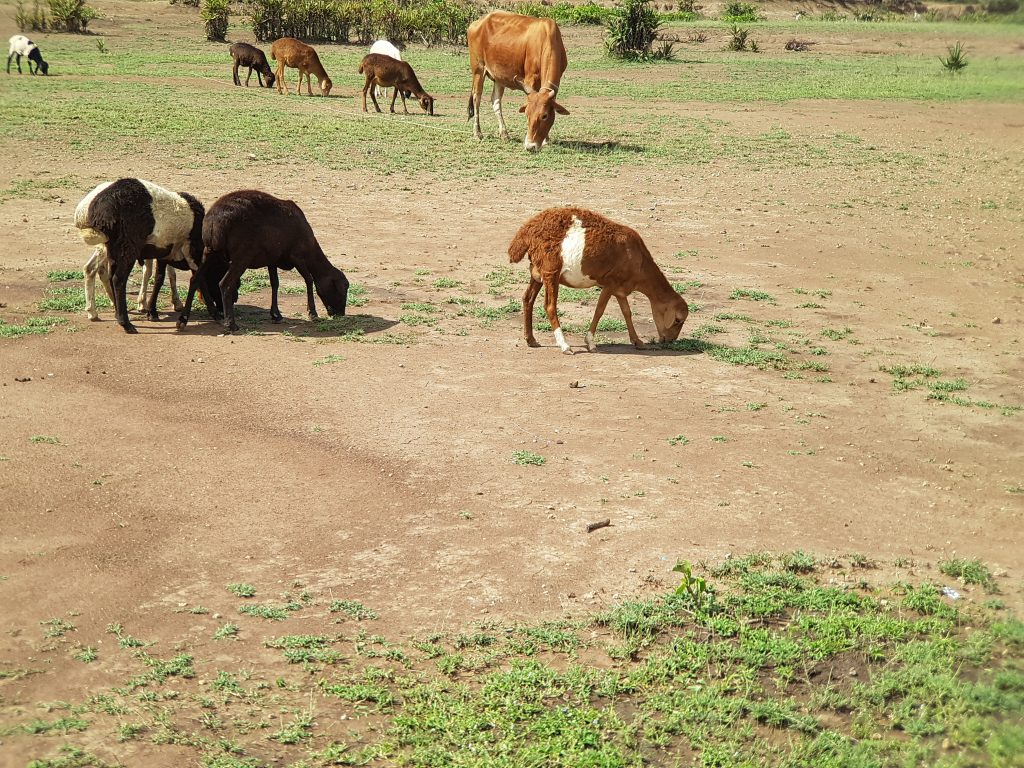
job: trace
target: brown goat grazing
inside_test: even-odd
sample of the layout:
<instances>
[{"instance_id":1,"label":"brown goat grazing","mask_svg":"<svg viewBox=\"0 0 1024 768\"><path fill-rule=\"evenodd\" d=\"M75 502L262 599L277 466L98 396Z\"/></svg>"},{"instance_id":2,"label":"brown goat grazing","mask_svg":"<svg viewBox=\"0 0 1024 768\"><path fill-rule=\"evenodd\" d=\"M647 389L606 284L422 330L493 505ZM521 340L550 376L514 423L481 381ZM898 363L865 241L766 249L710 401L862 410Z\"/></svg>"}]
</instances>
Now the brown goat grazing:
<instances>
[{"instance_id":1,"label":"brown goat grazing","mask_svg":"<svg viewBox=\"0 0 1024 768\"><path fill-rule=\"evenodd\" d=\"M275 284L274 301L276 306L276 268L297 270L306 282L308 314L311 319L318 317L313 297L313 286L332 316L345 314L349 283L343 272L332 265L325 255L301 209L293 201L279 199L264 192L253 190L242 190L226 194L210 206L203 221L204 262L212 264L226 263L227 271L220 281L226 323L230 331L236 330L234 307L239 281L246 269L271 267L271 281ZM186 303L185 316L190 310L191 290Z\"/></svg>"},{"instance_id":2,"label":"brown goat grazing","mask_svg":"<svg viewBox=\"0 0 1024 768\"><path fill-rule=\"evenodd\" d=\"M397 96L401 94L404 113L409 114L406 105L406 94L409 93L417 98L422 109L433 116L434 98L425 92L419 82L412 67L406 62L394 59L387 55L372 53L363 57L358 73L366 75L363 90L363 111L367 112L366 96L369 91L377 112L382 112L372 89L374 85L384 88L393 87L395 91L392 96L390 111L394 113Z\"/></svg>"},{"instance_id":3,"label":"brown goat grazing","mask_svg":"<svg viewBox=\"0 0 1024 768\"><path fill-rule=\"evenodd\" d=\"M303 76L305 76L307 85L307 94L312 96L310 75L317 75L322 95L327 98L332 87L332 82L328 76L314 48L294 38L287 37L276 40L271 46L271 58L278 62L276 73L278 93L288 94L288 90L284 77L284 70L286 66L299 69L299 83L298 92L301 96L301 87Z\"/></svg>"},{"instance_id":4,"label":"brown goat grazing","mask_svg":"<svg viewBox=\"0 0 1024 768\"><path fill-rule=\"evenodd\" d=\"M545 308L557 343L564 354L573 354L566 342L557 317L557 297L560 284L575 288L587 288L598 284L602 289L585 341L588 351L595 352L594 334L608 301L613 295L617 299L627 326L631 342L640 350L644 345L635 331L627 296L637 290L649 298L660 342L676 340L688 315L688 304L673 288L656 264L640 236L636 231L589 210L573 207L547 209L535 215L518 230L508 249L510 263L516 263L527 257L530 262L531 279L523 298L524 328L527 345L539 347L532 330L533 305L541 287L545 287Z\"/></svg>"},{"instance_id":5,"label":"brown goat grazing","mask_svg":"<svg viewBox=\"0 0 1024 768\"><path fill-rule=\"evenodd\" d=\"M275 78L264 52L259 48L243 42L236 42L230 46L229 52L233 59L233 81L236 86L240 86L239 69L242 65L248 67L248 73L245 85L248 87L252 73L256 71L260 87L264 86L263 77L266 77L266 88L274 87Z\"/></svg>"}]
</instances>

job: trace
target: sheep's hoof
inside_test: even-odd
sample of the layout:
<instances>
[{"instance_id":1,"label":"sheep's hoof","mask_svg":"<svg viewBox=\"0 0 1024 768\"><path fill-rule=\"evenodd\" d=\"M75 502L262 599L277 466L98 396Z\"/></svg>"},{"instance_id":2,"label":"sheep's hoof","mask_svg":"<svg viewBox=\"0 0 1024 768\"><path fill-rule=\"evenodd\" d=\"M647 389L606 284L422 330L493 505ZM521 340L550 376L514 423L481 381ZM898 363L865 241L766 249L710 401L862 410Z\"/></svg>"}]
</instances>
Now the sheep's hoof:
<instances>
[{"instance_id":1,"label":"sheep's hoof","mask_svg":"<svg viewBox=\"0 0 1024 768\"><path fill-rule=\"evenodd\" d=\"M567 348L562 350L562 354L569 355L573 355L574 351L570 348Z\"/></svg>"},{"instance_id":2,"label":"sheep's hoof","mask_svg":"<svg viewBox=\"0 0 1024 768\"><path fill-rule=\"evenodd\" d=\"M504 132L499 132L499 139L506 141L510 141L510 136L508 132L506 131Z\"/></svg>"},{"instance_id":3,"label":"sheep's hoof","mask_svg":"<svg viewBox=\"0 0 1024 768\"><path fill-rule=\"evenodd\" d=\"M94 322L98 322L100 319L98 315L88 315L87 313L87 316L88 320Z\"/></svg>"},{"instance_id":4,"label":"sheep's hoof","mask_svg":"<svg viewBox=\"0 0 1024 768\"><path fill-rule=\"evenodd\" d=\"M176 327L178 331L184 330L187 325L188 321L188 317L179 317L176 323Z\"/></svg>"},{"instance_id":5,"label":"sheep's hoof","mask_svg":"<svg viewBox=\"0 0 1024 768\"><path fill-rule=\"evenodd\" d=\"M160 319L158 312L147 313L147 318L149 321L158 322Z\"/></svg>"}]
</instances>

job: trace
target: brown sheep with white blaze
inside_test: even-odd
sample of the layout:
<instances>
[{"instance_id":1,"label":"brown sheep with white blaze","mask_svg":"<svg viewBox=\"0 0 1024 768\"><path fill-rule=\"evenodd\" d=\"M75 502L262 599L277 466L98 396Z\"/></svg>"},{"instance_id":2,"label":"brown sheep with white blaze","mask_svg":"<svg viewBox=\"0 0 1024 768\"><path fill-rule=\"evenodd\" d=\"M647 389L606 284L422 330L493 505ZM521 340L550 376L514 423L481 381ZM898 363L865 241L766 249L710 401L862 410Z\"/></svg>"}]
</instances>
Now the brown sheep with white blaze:
<instances>
[{"instance_id":1,"label":"brown sheep with white blaze","mask_svg":"<svg viewBox=\"0 0 1024 768\"><path fill-rule=\"evenodd\" d=\"M312 95L310 75L317 75L321 92L324 97L328 96L332 86L332 82L323 66L315 49L308 45L294 38L287 37L276 40L271 47L271 58L278 62L276 71L277 87L279 93L287 94L288 90L284 77L285 66L299 69L299 81L298 92L300 96L303 77L305 77L307 86L307 95Z\"/></svg>"},{"instance_id":2,"label":"brown sheep with white blaze","mask_svg":"<svg viewBox=\"0 0 1024 768\"><path fill-rule=\"evenodd\" d=\"M600 319L610 298L615 295L625 320L631 341L637 349L645 348L633 325L628 296L635 291L643 293L650 301L660 342L670 342L678 338L689 311L686 301L673 288L656 264L639 234L629 227L614 222L595 212L576 207L549 208L537 214L520 227L508 249L510 263L516 263L527 257L530 262L530 282L523 296L524 331L527 344L532 347L539 346L532 329L533 306L541 287L545 287L545 309L557 343L564 354L572 354L572 350L564 338L557 315L557 300L559 285L586 289L598 284L602 289L585 341L588 351L596 351L594 336Z\"/></svg>"}]
</instances>

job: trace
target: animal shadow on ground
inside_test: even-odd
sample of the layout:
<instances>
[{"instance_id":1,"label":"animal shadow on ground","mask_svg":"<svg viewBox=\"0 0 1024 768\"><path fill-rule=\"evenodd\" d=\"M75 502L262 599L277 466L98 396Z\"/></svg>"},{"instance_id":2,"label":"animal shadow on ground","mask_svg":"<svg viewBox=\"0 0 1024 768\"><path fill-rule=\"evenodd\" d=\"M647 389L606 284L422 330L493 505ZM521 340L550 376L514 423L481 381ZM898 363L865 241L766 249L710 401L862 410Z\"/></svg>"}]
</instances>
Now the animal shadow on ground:
<instances>
[{"instance_id":1,"label":"animal shadow on ground","mask_svg":"<svg viewBox=\"0 0 1024 768\"><path fill-rule=\"evenodd\" d=\"M638 349L628 342L618 343L602 343L598 345L598 354L626 354L668 356L687 356L703 354L705 350L687 339L680 339L674 342L664 343L648 340L643 349Z\"/></svg>"},{"instance_id":2,"label":"animal shadow on ground","mask_svg":"<svg viewBox=\"0 0 1024 768\"><path fill-rule=\"evenodd\" d=\"M554 140L552 143L557 146L570 150L581 152L599 154L606 154L617 151L640 154L646 151L645 147L633 144L627 144L616 141L592 142L588 141L568 140Z\"/></svg>"}]
</instances>

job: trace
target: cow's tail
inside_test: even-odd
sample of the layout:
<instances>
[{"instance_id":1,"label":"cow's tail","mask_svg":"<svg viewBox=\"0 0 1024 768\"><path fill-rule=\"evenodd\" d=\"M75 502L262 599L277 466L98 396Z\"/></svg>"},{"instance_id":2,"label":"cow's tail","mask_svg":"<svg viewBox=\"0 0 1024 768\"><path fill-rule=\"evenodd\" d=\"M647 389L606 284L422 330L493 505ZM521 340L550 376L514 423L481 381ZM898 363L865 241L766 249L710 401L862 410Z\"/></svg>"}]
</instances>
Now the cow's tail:
<instances>
[{"instance_id":1,"label":"cow's tail","mask_svg":"<svg viewBox=\"0 0 1024 768\"><path fill-rule=\"evenodd\" d=\"M361 74L363 74L363 64L361 63L359 67L358 73Z\"/></svg>"},{"instance_id":2,"label":"cow's tail","mask_svg":"<svg viewBox=\"0 0 1024 768\"><path fill-rule=\"evenodd\" d=\"M473 93L471 92L469 96L468 109L468 119L472 119L475 113L474 108L474 102Z\"/></svg>"}]
</instances>

